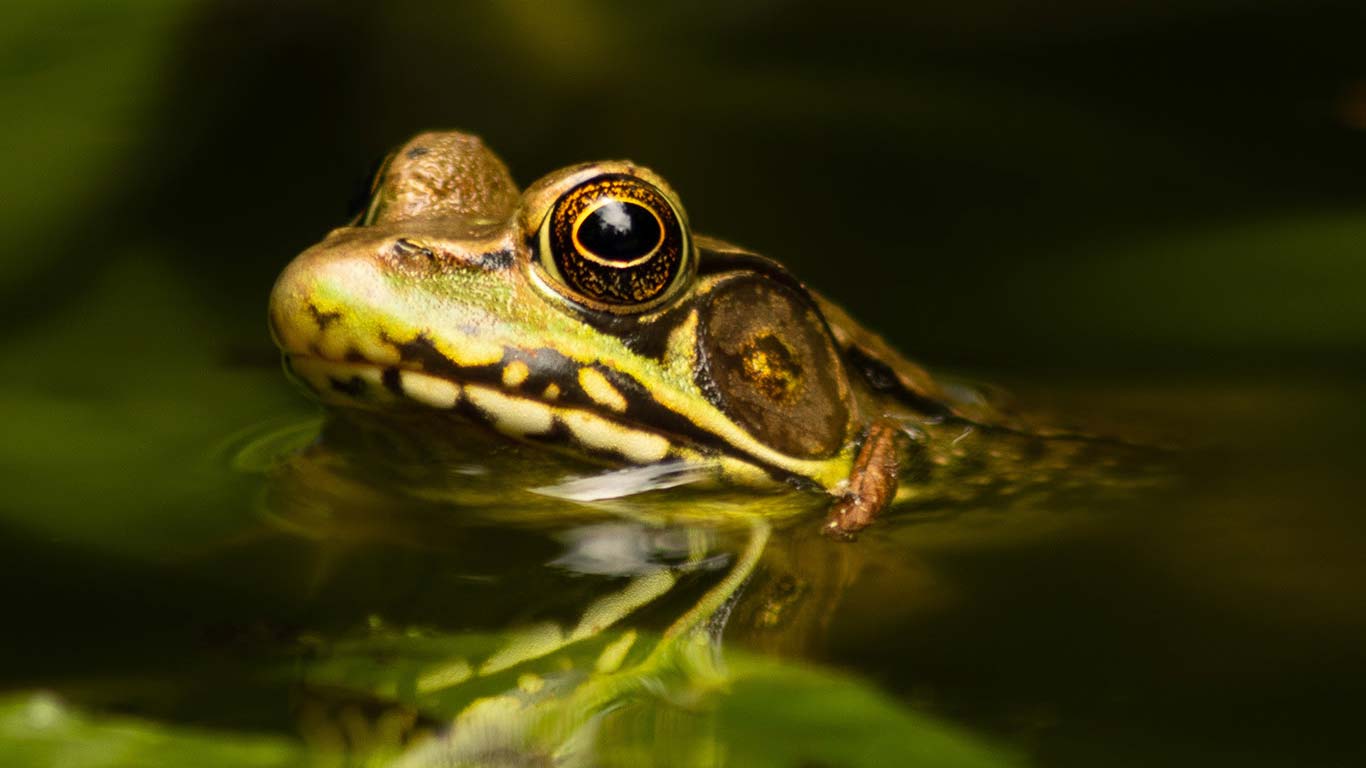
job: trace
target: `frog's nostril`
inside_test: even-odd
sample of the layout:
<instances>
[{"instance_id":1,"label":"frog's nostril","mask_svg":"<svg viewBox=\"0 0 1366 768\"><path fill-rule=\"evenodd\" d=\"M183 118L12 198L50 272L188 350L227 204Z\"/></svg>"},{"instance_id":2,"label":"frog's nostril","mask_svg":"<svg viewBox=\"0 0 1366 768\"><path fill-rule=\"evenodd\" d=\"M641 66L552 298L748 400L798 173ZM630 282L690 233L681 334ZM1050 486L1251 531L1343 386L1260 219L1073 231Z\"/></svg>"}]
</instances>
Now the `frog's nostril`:
<instances>
[{"instance_id":1,"label":"frog's nostril","mask_svg":"<svg viewBox=\"0 0 1366 768\"><path fill-rule=\"evenodd\" d=\"M423 258L429 261L434 261L436 257L434 251L425 245L406 238L400 238L395 241L390 250L394 256L403 259Z\"/></svg>"}]
</instances>

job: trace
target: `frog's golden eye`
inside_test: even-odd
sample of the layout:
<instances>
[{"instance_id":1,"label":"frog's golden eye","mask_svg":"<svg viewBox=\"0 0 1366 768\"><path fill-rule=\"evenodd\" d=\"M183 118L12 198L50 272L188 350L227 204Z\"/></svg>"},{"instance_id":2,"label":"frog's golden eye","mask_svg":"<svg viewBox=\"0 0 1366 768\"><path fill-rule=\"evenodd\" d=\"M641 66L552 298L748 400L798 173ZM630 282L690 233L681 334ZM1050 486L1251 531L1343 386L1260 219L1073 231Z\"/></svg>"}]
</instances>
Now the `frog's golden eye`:
<instances>
[{"instance_id":1,"label":"frog's golden eye","mask_svg":"<svg viewBox=\"0 0 1366 768\"><path fill-rule=\"evenodd\" d=\"M540 261L545 270L568 290L569 297L587 305L616 312L635 312L659 305L683 281L690 269L690 245L680 209L658 188L642 179L623 174L608 174L580 183L555 201L540 230Z\"/></svg>"}]
</instances>

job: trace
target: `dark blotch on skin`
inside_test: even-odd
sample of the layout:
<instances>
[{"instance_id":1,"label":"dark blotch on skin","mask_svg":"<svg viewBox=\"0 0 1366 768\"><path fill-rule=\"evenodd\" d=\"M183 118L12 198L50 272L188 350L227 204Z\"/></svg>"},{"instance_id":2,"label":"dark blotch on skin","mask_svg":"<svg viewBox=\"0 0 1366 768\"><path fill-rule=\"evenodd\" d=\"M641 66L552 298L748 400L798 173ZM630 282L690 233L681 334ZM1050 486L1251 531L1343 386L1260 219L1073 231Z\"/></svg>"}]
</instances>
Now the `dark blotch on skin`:
<instances>
[{"instance_id":1,"label":"dark blotch on skin","mask_svg":"<svg viewBox=\"0 0 1366 768\"><path fill-rule=\"evenodd\" d=\"M310 315L321 329L325 330L333 323L342 319L342 314L339 312L323 312L315 305L309 302L307 309Z\"/></svg>"},{"instance_id":2,"label":"dark blotch on skin","mask_svg":"<svg viewBox=\"0 0 1366 768\"><path fill-rule=\"evenodd\" d=\"M410 159L414 159L422 156L428 154L429 148L418 146L409 149L405 154Z\"/></svg>"},{"instance_id":3,"label":"dark blotch on skin","mask_svg":"<svg viewBox=\"0 0 1366 768\"><path fill-rule=\"evenodd\" d=\"M514 262L514 255L511 250L506 249L502 250L486 253L479 256L476 262L479 267L488 270L499 270L506 269L512 266Z\"/></svg>"},{"instance_id":4,"label":"dark blotch on skin","mask_svg":"<svg viewBox=\"0 0 1366 768\"><path fill-rule=\"evenodd\" d=\"M392 367L388 367L383 370L381 377L382 383L387 390L396 396L403 397L405 393L402 386L399 369Z\"/></svg>"},{"instance_id":5,"label":"dark blotch on skin","mask_svg":"<svg viewBox=\"0 0 1366 768\"><path fill-rule=\"evenodd\" d=\"M329 377L329 384L333 390L352 397L360 397L365 394L367 387L366 383L360 376L353 376L347 379L341 379L334 377Z\"/></svg>"},{"instance_id":6,"label":"dark blotch on skin","mask_svg":"<svg viewBox=\"0 0 1366 768\"><path fill-rule=\"evenodd\" d=\"M453 379L457 378L460 370L453 362L440 353L432 342L424 335L419 334L410 342L396 342L385 337L385 341L395 344L403 361L417 364L421 370L438 375L443 375Z\"/></svg>"},{"instance_id":7,"label":"dark blotch on skin","mask_svg":"<svg viewBox=\"0 0 1366 768\"><path fill-rule=\"evenodd\" d=\"M592 401L582 392L577 380L578 364L553 349L538 348L525 350L514 349L509 351L503 363L507 364L515 360L523 362L528 367L528 377L519 388L523 392L538 393L544 390L547 385L554 383L560 390L559 403L592 406ZM497 369L497 377L495 384L501 388L502 364Z\"/></svg>"},{"instance_id":8,"label":"dark blotch on skin","mask_svg":"<svg viewBox=\"0 0 1366 768\"><path fill-rule=\"evenodd\" d=\"M603 312L586 312L581 315L584 322L600 332L618 338L634 353L663 362L670 335L678 324L686 319L689 312L695 305L693 300L689 299L663 313L658 319L643 326L637 317L616 315Z\"/></svg>"},{"instance_id":9,"label":"dark blotch on skin","mask_svg":"<svg viewBox=\"0 0 1366 768\"><path fill-rule=\"evenodd\" d=\"M399 352L402 361L424 372L454 381L481 382L495 383L501 380L501 363L486 366L468 367L460 367L443 355L425 335L420 334L411 341L401 342L384 335L380 338L387 343L393 344Z\"/></svg>"}]
</instances>

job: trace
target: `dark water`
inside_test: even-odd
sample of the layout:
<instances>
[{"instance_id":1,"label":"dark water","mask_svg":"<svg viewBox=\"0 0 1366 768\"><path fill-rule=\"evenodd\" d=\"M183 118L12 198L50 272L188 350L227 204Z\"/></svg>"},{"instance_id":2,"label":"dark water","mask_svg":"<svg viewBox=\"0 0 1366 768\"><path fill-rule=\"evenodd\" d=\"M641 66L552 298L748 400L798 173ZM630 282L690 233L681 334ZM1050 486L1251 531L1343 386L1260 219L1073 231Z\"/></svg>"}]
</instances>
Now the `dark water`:
<instances>
[{"instance_id":1,"label":"dark water","mask_svg":"<svg viewBox=\"0 0 1366 768\"><path fill-rule=\"evenodd\" d=\"M515 2L476 10L403 3L345 12L314 3L77 4L61 11L15 3L0 46L5 208L0 213L0 417L0 575L9 596L0 646L0 750L18 765L51 765L82 750L98 765L276 765L303 762L357 713L405 732L432 730L508 680L439 689L420 712L384 706L441 663L487 657L518 628L549 622L571 628L588 605L654 568L679 573L675 588L578 650L595 656L633 627L643 650L741 562L756 505L775 518L763 559L724 631L728 688L697 692L717 669L647 669L665 694L606 723L603 753L626 765L646 747L686 765L1359 765L1357 718L1366 685L1366 524L1360 519L1366 217L1366 127L1356 4L1208 2L1125 7L987 2L826 10L760 3L648 10L588 1L553 11ZM472 128L503 154L520 182L580 159L626 155L658 169L678 188L695 226L774 255L920 361L1002 385L1033 410L1136 441L1173 446L1163 484L914 502L846 547L816 537L820 500L783 496L672 497L604 512L533 502L495 474L445 477L462 498L412 496L435 483L385 475L378 460L330 473L286 456L316 430L315 411L279 374L263 322L266 291L287 259L339 221L373 159L414 130ZM540 459L514 453L493 459L528 472Z\"/></svg>"}]
</instances>

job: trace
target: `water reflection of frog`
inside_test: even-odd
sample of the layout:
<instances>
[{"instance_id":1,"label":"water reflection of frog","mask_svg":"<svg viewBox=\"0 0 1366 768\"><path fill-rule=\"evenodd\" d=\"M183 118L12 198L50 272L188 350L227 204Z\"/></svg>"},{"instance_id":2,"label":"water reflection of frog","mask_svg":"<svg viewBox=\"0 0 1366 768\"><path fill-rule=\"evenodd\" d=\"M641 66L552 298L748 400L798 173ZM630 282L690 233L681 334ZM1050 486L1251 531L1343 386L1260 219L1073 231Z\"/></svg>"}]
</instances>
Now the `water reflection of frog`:
<instances>
[{"instance_id":1,"label":"water reflection of frog","mask_svg":"<svg viewBox=\"0 0 1366 768\"><path fill-rule=\"evenodd\" d=\"M552 445L609 462L659 467L672 481L718 480L749 485L789 483L833 496L828 530L846 534L867 525L896 495L898 473L927 427L953 420L999 422L999 416L971 396L956 396L770 259L692 232L678 197L658 175L630 161L579 164L550 174L519 194L503 164L476 138L455 132L419 135L390 156L375 181L365 214L301 254L280 276L271 299L271 326L291 374L324 401L351 409L420 412L429 425L455 414L522 441Z\"/></svg>"}]
</instances>

